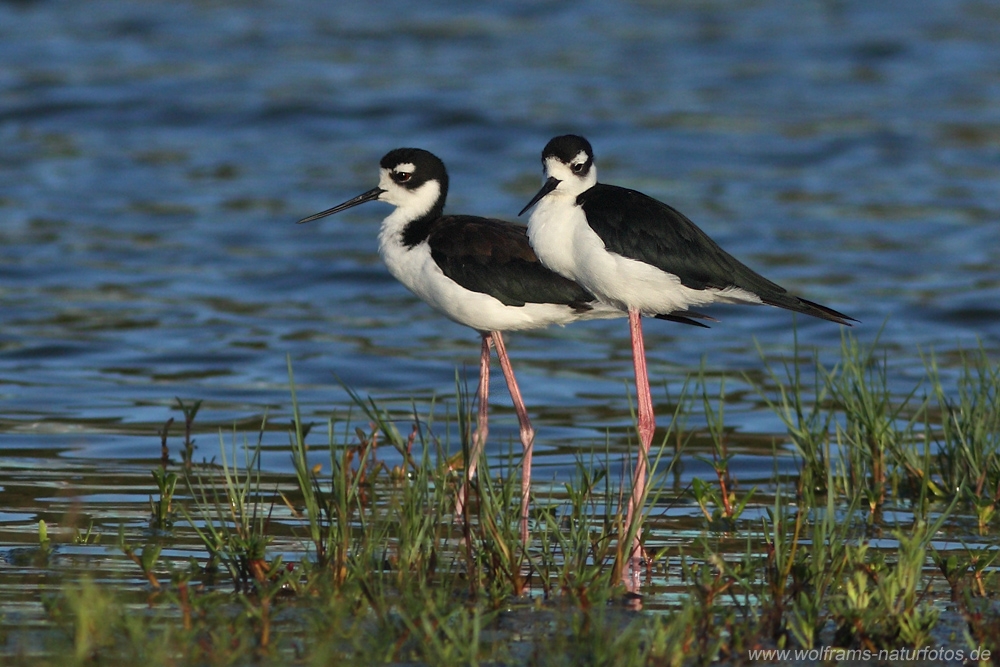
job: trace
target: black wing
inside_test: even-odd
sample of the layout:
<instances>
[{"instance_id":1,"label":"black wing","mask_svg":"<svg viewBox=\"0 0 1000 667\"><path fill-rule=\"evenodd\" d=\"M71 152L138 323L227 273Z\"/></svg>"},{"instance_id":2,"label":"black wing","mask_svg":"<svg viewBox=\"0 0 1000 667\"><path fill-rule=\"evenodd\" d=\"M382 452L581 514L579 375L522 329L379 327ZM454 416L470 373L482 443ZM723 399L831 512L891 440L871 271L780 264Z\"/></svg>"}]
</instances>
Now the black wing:
<instances>
[{"instance_id":1,"label":"black wing","mask_svg":"<svg viewBox=\"0 0 1000 667\"><path fill-rule=\"evenodd\" d=\"M577 197L590 226L604 242L607 249L623 256L644 262L678 277L683 285L692 289L722 289L736 287L756 295L765 303L843 324L856 320L834 310L789 294L786 290L755 272L725 251L683 214L670 206L636 191L611 185L598 184Z\"/></svg>"},{"instance_id":2,"label":"black wing","mask_svg":"<svg viewBox=\"0 0 1000 667\"><path fill-rule=\"evenodd\" d=\"M510 306L522 306L528 303L547 303L567 305L582 311L589 310L595 297L576 283L549 270L541 264L528 241L525 227L510 222L473 216L457 215L440 217L435 221L428 237L432 257L447 277L469 290L487 294Z\"/></svg>"}]
</instances>

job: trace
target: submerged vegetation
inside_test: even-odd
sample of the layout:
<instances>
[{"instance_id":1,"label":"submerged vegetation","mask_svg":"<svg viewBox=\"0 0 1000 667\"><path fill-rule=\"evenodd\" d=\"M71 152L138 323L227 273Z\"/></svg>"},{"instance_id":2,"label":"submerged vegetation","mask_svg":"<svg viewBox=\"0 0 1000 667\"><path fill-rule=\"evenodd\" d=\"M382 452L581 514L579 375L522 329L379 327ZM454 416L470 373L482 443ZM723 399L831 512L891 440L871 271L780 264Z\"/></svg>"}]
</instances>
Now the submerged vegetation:
<instances>
[{"instance_id":1,"label":"submerged vegetation","mask_svg":"<svg viewBox=\"0 0 1000 667\"><path fill-rule=\"evenodd\" d=\"M132 569L131 577L85 576L43 587L41 613L30 620L0 608L0 653L6 665L141 663L145 665L326 664L334 663L671 665L792 659L756 650L823 649L820 659L837 659L840 649L871 660L922 655L987 661L998 642L996 512L1000 489L1000 369L983 350L963 356L947 381L935 356L926 356L926 376L902 396L892 391L888 361L845 336L840 362L831 368L794 359L765 362L764 372L747 379L786 428L772 439L774 473L742 482L732 431L725 426L726 381L703 371L689 381L669 430L660 432L645 509L644 547L649 557L642 599L625 594L618 574L630 541L621 539L626 478L609 446L581 452L573 480L533 489L530 543L519 540L517 460L503 462L503 475L484 461L461 516L455 517L455 499L471 436L470 408L460 390L455 411L436 424L433 405L401 415L351 393L358 418L328 421L323 435L302 420L291 380L294 419L288 431L293 477L263 471L260 453L266 421L258 433L226 435L213 461L195 462L193 430L200 404L177 402L185 421L179 463L169 458L169 423L161 430L162 464L151 472L148 531L120 531L116 538L76 529L73 542L111 547ZM37 548L9 550L3 558L46 573L60 569L59 550L69 548L40 520ZM681 470L685 463L709 472L695 476ZM685 427L703 414L704 428Z\"/></svg>"}]
</instances>

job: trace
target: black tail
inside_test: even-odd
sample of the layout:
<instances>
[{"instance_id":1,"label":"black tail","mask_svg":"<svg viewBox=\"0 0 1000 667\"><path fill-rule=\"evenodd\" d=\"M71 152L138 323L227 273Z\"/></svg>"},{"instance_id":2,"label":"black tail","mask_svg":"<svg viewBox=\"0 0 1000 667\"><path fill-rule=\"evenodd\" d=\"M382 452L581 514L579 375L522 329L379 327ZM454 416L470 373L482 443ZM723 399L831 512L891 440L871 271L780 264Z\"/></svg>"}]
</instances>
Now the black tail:
<instances>
[{"instance_id":1,"label":"black tail","mask_svg":"<svg viewBox=\"0 0 1000 667\"><path fill-rule=\"evenodd\" d=\"M658 314L654 316L657 319L675 322L705 328L711 327L696 320L706 320L714 322L718 321L716 318L700 313L693 311L675 311L677 312L666 314Z\"/></svg>"},{"instance_id":2,"label":"black tail","mask_svg":"<svg viewBox=\"0 0 1000 667\"><path fill-rule=\"evenodd\" d=\"M849 323L859 321L835 310L811 301L787 294L783 294L777 297L761 297L763 303L794 311L847 326L853 326Z\"/></svg>"}]
</instances>

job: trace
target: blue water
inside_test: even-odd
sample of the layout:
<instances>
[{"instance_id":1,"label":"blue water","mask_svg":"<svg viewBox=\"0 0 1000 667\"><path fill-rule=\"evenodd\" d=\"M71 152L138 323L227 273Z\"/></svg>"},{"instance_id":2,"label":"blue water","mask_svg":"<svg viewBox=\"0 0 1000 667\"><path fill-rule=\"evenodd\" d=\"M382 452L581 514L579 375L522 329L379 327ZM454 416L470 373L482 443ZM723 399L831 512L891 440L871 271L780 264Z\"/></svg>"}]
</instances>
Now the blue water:
<instances>
[{"instance_id":1,"label":"blue water","mask_svg":"<svg viewBox=\"0 0 1000 667\"><path fill-rule=\"evenodd\" d=\"M30 466L56 455L67 466L133 461L141 471L160 456L157 431L170 416L175 397L204 400L198 456L215 456L215 427L253 429L265 414L278 423L290 418L285 355L292 359L305 415L319 422L349 405L340 382L392 405L453 396L456 368L474 385L479 337L433 312L390 278L375 252L378 224L390 209L375 203L302 227L293 221L374 187L379 157L396 146L421 146L443 157L451 172L450 211L513 218L540 185L540 148L553 134L576 132L592 140L602 180L642 190L677 206L737 257L781 285L861 320L855 335L888 351L892 382L904 393L925 374L920 352L938 352L947 370L954 351L983 345L996 359L1000 338L1000 10L994 2L553 2L439 3L183 2L0 2L0 446L4 466ZM625 322L608 320L510 337L509 348L539 434L537 461L550 477L571 470L574 449L627 431L631 367ZM707 331L661 322L647 323L647 345L659 409L698 366L733 377L726 421L743 433L778 433L782 425L739 378L763 367L755 340L773 357L791 351L793 317L774 308L713 309L720 321ZM501 456L517 427L500 374L494 373L491 453ZM838 358L840 327L799 317L798 340L831 363ZM265 464L277 471L290 468L279 432Z\"/></svg>"}]
</instances>

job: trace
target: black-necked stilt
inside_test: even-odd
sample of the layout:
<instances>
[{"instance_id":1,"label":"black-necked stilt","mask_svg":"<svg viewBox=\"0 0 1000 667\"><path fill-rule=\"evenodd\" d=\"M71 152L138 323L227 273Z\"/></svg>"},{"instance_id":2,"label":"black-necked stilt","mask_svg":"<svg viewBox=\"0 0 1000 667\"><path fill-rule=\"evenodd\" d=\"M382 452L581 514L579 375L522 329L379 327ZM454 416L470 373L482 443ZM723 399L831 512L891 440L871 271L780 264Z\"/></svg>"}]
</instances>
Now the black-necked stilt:
<instances>
[{"instance_id":1,"label":"black-necked stilt","mask_svg":"<svg viewBox=\"0 0 1000 667\"><path fill-rule=\"evenodd\" d=\"M520 437L524 450L522 477L521 518L522 540L527 541L528 498L534 433L500 332L532 329L580 320L621 316L622 311L601 302L577 284L545 268L530 247L525 227L505 221L472 216L443 214L449 184L447 171L441 160L427 150L402 148L388 152L380 161L380 185L337 206L298 221L309 222L370 201L384 201L397 207L382 223L379 238L379 252L391 274L426 303L454 321L479 331L482 337L480 376L478 390L479 414L466 479L472 478L488 432L487 413L491 343L496 349L520 425ZM459 498L459 512L465 498L464 486Z\"/></svg>"},{"instance_id":2,"label":"black-necked stilt","mask_svg":"<svg viewBox=\"0 0 1000 667\"><path fill-rule=\"evenodd\" d=\"M705 318L687 309L717 303L768 304L846 325L854 319L834 310L792 295L732 257L681 213L670 206L634 190L598 183L593 151L588 141L580 136L566 135L553 138L543 150L542 160L546 178L544 185L519 215L535 206L528 224L529 241L544 265L579 284L604 302L628 311L632 343L638 408L638 430L642 444L625 523L631 531L634 512L645 492L645 470L655 425L647 373L640 315ZM634 578L625 582L634 591L638 584L639 530L637 525L628 569Z\"/></svg>"}]
</instances>

